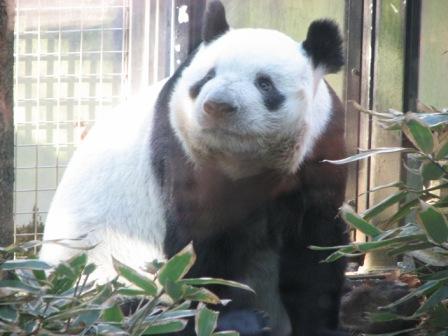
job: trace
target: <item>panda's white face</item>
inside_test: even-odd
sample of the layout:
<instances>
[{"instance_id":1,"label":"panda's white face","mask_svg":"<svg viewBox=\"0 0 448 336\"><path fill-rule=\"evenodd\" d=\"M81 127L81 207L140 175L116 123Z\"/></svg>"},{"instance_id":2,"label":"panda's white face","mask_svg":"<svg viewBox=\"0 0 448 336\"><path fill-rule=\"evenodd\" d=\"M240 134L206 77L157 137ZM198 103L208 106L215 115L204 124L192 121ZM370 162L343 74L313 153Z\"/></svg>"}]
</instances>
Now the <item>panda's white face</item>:
<instances>
[{"instance_id":1,"label":"panda's white face","mask_svg":"<svg viewBox=\"0 0 448 336\"><path fill-rule=\"evenodd\" d=\"M279 169L289 172L294 172L310 147L314 117L310 114L315 92L316 72L313 68L312 61L303 50L300 44L278 31L262 29L238 29L231 30L206 46L201 46L189 65L183 72L174 90L171 102L171 124L190 158L196 163L200 163L204 160L213 160L230 175L237 178L257 173L264 169ZM326 120L328 116L321 116Z\"/></svg>"}]
</instances>

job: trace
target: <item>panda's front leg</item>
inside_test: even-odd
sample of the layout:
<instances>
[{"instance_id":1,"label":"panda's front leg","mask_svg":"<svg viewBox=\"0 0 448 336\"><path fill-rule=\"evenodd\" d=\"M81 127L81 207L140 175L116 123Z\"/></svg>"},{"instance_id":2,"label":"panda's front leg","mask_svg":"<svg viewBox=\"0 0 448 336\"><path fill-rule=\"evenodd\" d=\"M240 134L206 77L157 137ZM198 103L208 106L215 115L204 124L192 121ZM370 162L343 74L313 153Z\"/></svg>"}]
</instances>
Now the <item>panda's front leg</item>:
<instances>
[{"instance_id":1,"label":"panda's front leg","mask_svg":"<svg viewBox=\"0 0 448 336\"><path fill-rule=\"evenodd\" d=\"M259 301L259 297L266 297L266 292L270 292L271 288L263 287L265 283L264 279L275 279L274 274L278 274L278 255L263 243L253 243L244 232L237 230L233 232L229 232L204 239L193 240L193 242L197 257L196 262L187 277L212 277L235 281L249 285L256 293L242 289L225 286L210 286L210 290L223 299L232 300L226 305L217 305L209 308L220 312L216 331L224 331L233 330L238 332L242 336L258 336L281 335L279 334L271 334L272 326L271 318ZM175 335L182 336L194 336L194 321L190 321L186 329ZM271 306L281 302L277 293L277 300L270 302ZM278 293L278 282L273 285Z\"/></svg>"},{"instance_id":2,"label":"panda's front leg","mask_svg":"<svg viewBox=\"0 0 448 336\"><path fill-rule=\"evenodd\" d=\"M237 331L240 336L271 336L270 320L267 314L261 311L246 309L241 309L239 310L235 310L221 311L218 320L215 332L232 331ZM190 320L186 327L183 331L176 333L175 336L192 336L196 335L194 330L195 328L193 320Z\"/></svg>"},{"instance_id":3,"label":"panda's front leg","mask_svg":"<svg viewBox=\"0 0 448 336\"><path fill-rule=\"evenodd\" d=\"M249 285L256 293L252 293L248 292L244 293L237 289L232 289L228 296L233 300L229 310L223 313L220 325L221 330L238 330L240 334L254 335L246 332L247 325L252 325L252 332L258 329L257 335L287 336L291 336L291 326L288 315L280 297L279 286L279 257L278 252L274 249L265 248L251 254L246 268L241 274L242 278L237 278L238 281Z\"/></svg>"},{"instance_id":4,"label":"panda's front leg","mask_svg":"<svg viewBox=\"0 0 448 336\"><path fill-rule=\"evenodd\" d=\"M346 242L345 227L340 218L335 218L336 210L330 214L328 210L310 208L305 212L299 234L297 235L290 234L286 236L281 258L280 275L280 289L283 301L290 318L294 336L327 336L348 335L338 330L339 310L341 293L344 280L345 261L341 260L331 263L321 263L330 253L326 251L314 251L309 249L309 245L328 246L340 245Z\"/></svg>"},{"instance_id":5,"label":"panda's front leg","mask_svg":"<svg viewBox=\"0 0 448 336\"><path fill-rule=\"evenodd\" d=\"M238 331L241 336L271 336L270 320L268 315L262 311L244 309L242 310L230 310L226 312L221 312L220 317L219 315L216 331Z\"/></svg>"},{"instance_id":6,"label":"panda's front leg","mask_svg":"<svg viewBox=\"0 0 448 336\"><path fill-rule=\"evenodd\" d=\"M243 253L239 256L240 260L234 260L228 264L229 269L235 269L237 273L229 274L225 277L249 285L256 293L229 287L212 288L221 298L232 300L227 306L216 307L220 310L220 315L218 319L217 331L222 331L233 330L238 331L241 336L289 336L289 331L286 333L280 333L278 329L278 315L281 310L277 308L282 304L278 292L278 254L268 248L267 249L253 250L249 253ZM237 257L238 253L229 255ZM241 263L241 259L245 259L245 262ZM285 310L283 315L287 318Z\"/></svg>"}]
</instances>

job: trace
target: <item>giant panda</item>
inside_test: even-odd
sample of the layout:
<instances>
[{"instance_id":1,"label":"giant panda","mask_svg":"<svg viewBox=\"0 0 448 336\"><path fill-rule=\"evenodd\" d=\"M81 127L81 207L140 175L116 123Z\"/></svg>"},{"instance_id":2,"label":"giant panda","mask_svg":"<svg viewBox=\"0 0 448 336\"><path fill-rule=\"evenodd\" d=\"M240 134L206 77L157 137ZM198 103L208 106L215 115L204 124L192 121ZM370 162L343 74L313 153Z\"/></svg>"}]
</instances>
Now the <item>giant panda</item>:
<instances>
[{"instance_id":1,"label":"giant panda","mask_svg":"<svg viewBox=\"0 0 448 336\"><path fill-rule=\"evenodd\" d=\"M338 72L343 64L342 40L337 25L329 20L314 21L310 26L305 40L299 43L279 31L263 29L229 29L223 5L218 1L211 1L207 8L203 25L202 42L170 78L154 86L98 120L72 158L52 202L45 226L44 240L72 238L88 234L78 245L96 247L89 251L90 259L99 266L95 275L99 281L114 277L111 256L137 269L155 258L168 258L193 241L198 260L188 276L209 276L235 280L250 285L258 294L227 288L216 288L217 294L233 301L222 309L220 328L234 328L243 335L309 336L338 335L338 313L345 262L321 263L328 252L309 250L309 245L340 245L346 243L347 235L337 211L344 199L346 172L343 167L324 163L323 159L338 159L344 157L344 110L340 101L323 78L325 74ZM42 248L40 258L52 263L72 257L79 250L47 242Z\"/></svg>"}]
</instances>

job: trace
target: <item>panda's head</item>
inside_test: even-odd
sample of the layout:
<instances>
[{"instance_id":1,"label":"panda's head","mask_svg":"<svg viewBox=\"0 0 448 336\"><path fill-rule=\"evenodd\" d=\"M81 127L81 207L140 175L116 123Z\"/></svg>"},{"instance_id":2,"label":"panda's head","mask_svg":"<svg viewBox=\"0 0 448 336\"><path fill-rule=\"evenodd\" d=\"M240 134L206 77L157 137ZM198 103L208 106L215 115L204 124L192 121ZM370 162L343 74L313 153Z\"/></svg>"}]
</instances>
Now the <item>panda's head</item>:
<instances>
[{"instance_id":1,"label":"panda's head","mask_svg":"<svg viewBox=\"0 0 448 336\"><path fill-rule=\"evenodd\" d=\"M190 159L197 164L215 164L231 177L238 178L256 174L264 170L277 170L288 173L295 172L312 147L316 139L325 128L331 113L331 100L322 78L325 74L337 72L343 64L342 39L336 24L328 20L315 21L311 24L305 41L300 44L279 31L263 29L230 29L225 17L224 6L218 1L213 1L208 5L203 28L203 41L178 80L170 100L171 124Z\"/></svg>"}]
</instances>

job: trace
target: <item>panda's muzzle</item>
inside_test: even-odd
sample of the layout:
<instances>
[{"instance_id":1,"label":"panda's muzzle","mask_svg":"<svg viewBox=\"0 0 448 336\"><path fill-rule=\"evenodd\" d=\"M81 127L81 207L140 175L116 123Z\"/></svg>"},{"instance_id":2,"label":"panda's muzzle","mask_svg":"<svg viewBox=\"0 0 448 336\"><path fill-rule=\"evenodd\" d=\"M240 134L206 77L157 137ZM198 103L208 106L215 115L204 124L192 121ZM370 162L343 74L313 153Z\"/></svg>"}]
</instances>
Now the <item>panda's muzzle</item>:
<instances>
[{"instance_id":1,"label":"panda's muzzle","mask_svg":"<svg viewBox=\"0 0 448 336\"><path fill-rule=\"evenodd\" d=\"M237 107L231 103L219 101L217 100L209 99L204 102L203 107L204 112L213 117L218 117L227 115L233 113L237 111Z\"/></svg>"}]
</instances>

